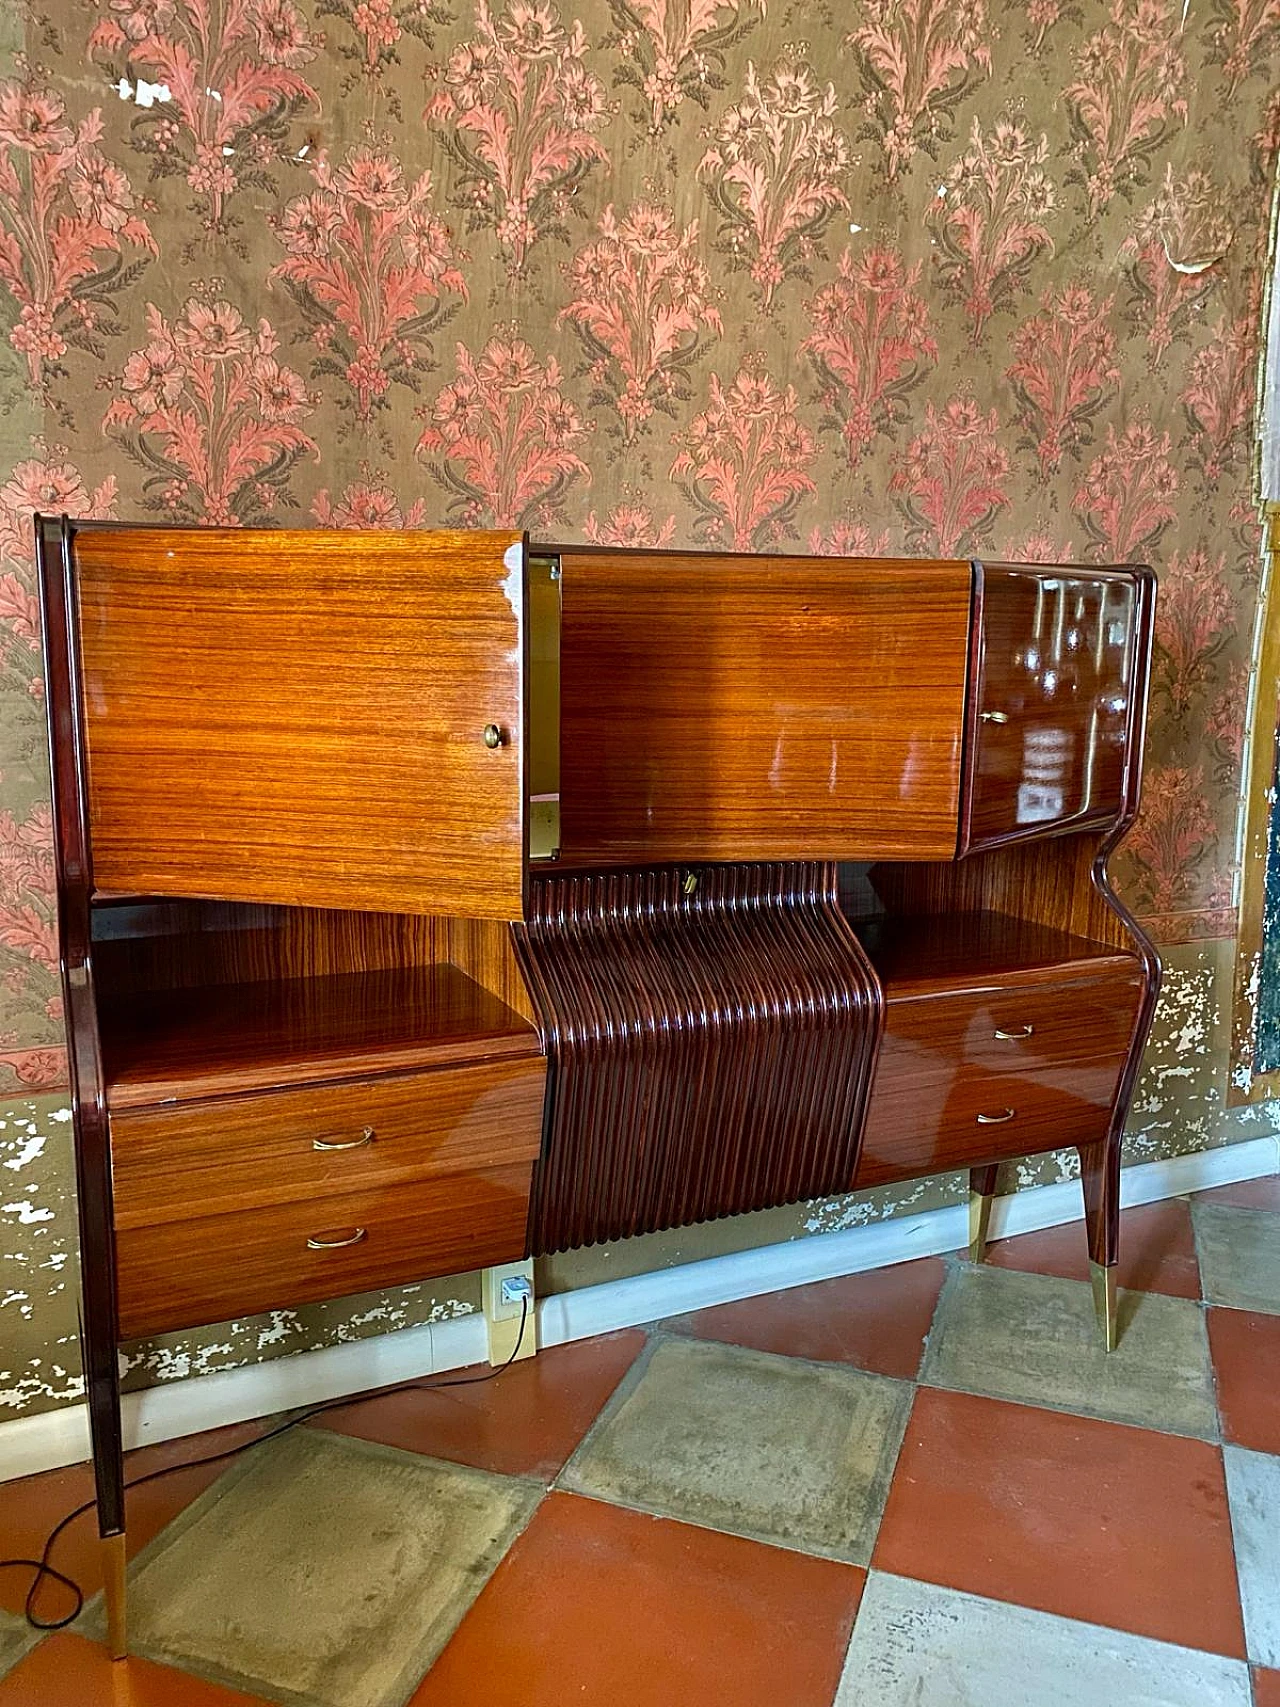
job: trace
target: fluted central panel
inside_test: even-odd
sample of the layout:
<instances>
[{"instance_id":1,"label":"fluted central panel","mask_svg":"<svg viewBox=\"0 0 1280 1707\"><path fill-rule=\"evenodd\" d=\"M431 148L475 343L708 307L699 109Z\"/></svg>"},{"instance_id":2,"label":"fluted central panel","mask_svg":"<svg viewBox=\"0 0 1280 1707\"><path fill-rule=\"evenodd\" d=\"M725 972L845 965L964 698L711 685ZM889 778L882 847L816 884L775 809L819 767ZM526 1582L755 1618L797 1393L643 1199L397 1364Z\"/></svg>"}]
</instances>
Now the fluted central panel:
<instances>
[{"instance_id":1,"label":"fluted central panel","mask_svg":"<svg viewBox=\"0 0 1280 1707\"><path fill-rule=\"evenodd\" d=\"M535 879L525 925L515 927L516 947L541 1019L549 1063L547 1123L531 1208L530 1249L541 1254L850 1189L882 1008L878 983L836 904L835 866L823 863L772 863L725 866L667 867Z\"/></svg>"}]
</instances>

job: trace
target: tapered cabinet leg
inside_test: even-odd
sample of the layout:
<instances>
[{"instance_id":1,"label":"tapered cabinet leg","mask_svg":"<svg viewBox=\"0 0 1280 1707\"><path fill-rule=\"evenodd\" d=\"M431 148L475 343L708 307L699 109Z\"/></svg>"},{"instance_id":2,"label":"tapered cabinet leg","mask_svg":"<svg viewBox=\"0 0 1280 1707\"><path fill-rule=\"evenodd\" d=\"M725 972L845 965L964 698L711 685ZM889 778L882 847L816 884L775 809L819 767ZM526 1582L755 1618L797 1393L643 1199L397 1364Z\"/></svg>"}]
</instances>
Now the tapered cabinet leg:
<instances>
[{"instance_id":1,"label":"tapered cabinet leg","mask_svg":"<svg viewBox=\"0 0 1280 1707\"><path fill-rule=\"evenodd\" d=\"M103 1537L101 1542L108 1649L113 1660L125 1659L127 1653L126 1596L126 1538L124 1532Z\"/></svg>"},{"instance_id":2,"label":"tapered cabinet leg","mask_svg":"<svg viewBox=\"0 0 1280 1707\"><path fill-rule=\"evenodd\" d=\"M1107 1351L1114 1350L1117 1342L1116 1275L1119 1247L1120 1140L1118 1135L1102 1142L1079 1148L1091 1274L1096 1315Z\"/></svg>"},{"instance_id":3,"label":"tapered cabinet leg","mask_svg":"<svg viewBox=\"0 0 1280 1707\"><path fill-rule=\"evenodd\" d=\"M998 1166L994 1164L970 1169L969 1220L969 1254L972 1261L979 1264L983 1261L988 1238L991 1209L997 1181Z\"/></svg>"}]
</instances>

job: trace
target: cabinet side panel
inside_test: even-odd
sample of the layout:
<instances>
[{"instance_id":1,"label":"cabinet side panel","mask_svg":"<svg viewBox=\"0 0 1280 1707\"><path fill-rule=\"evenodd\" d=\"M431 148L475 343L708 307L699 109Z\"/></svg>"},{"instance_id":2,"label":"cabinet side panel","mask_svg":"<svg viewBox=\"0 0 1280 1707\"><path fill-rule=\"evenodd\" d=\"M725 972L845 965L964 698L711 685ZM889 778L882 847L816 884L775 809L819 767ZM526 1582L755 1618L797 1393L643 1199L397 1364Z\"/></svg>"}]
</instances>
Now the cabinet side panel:
<instances>
[{"instance_id":1,"label":"cabinet side panel","mask_svg":"<svg viewBox=\"0 0 1280 1707\"><path fill-rule=\"evenodd\" d=\"M85 527L76 528L90 807L98 890L515 918L522 914L525 844L522 541L509 533L356 534ZM485 726L496 725L498 745L486 745Z\"/></svg>"},{"instance_id":2,"label":"cabinet side panel","mask_svg":"<svg viewBox=\"0 0 1280 1707\"><path fill-rule=\"evenodd\" d=\"M562 566L561 853L563 863L794 858L943 858L955 851L972 571L968 563L565 552Z\"/></svg>"}]
</instances>

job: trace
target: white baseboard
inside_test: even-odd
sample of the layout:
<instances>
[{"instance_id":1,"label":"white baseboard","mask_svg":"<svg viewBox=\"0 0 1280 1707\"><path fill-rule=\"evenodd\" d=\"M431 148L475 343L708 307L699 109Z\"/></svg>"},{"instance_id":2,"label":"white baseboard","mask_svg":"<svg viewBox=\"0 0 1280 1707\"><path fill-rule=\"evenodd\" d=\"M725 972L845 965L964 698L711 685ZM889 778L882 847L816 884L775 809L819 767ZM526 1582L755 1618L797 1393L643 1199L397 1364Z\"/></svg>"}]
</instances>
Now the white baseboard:
<instances>
[{"instance_id":1,"label":"white baseboard","mask_svg":"<svg viewBox=\"0 0 1280 1707\"><path fill-rule=\"evenodd\" d=\"M539 1346L546 1347L782 1289L956 1250L968 1242L967 1207L957 1205L717 1257L547 1297L537 1308ZM124 1396L123 1421L126 1447L151 1444L480 1362L487 1356L484 1319L478 1314L166 1384ZM1122 1204L1137 1205L1280 1171L1280 1139L1268 1137L1125 1168L1122 1173ZM87 1408L81 1403L0 1424L0 1482L81 1461L89 1456ZM1023 1190L994 1202L990 1236L1010 1236L1082 1219L1080 1186L1074 1181Z\"/></svg>"}]
</instances>

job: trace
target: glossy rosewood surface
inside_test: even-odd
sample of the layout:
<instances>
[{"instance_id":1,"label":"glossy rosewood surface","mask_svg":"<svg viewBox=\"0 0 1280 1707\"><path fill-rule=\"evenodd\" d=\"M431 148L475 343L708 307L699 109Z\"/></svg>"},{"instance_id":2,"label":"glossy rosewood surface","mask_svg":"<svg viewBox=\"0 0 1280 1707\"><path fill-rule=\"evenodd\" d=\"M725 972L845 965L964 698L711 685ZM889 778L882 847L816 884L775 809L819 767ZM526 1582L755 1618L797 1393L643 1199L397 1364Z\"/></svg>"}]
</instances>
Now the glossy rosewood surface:
<instances>
[{"instance_id":1,"label":"glossy rosewood surface","mask_svg":"<svg viewBox=\"0 0 1280 1707\"><path fill-rule=\"evenodd\" d=\"M1140 690L1139 582L1147 571L1072 569L979 564L975 608L971 749L960 843L961 851L1056 829L1114 822L1122 813L1125 796L1125 761Z\"/></svg>"},{"instance_id":2,"label":"glossy rosewood surface","mask_svg":"<svg viewBox=\"0 0 1280 1707\"><path fill-rule=\"evenodd\" d=\"M791 864L653 869L534 880L527 926L516 928L517 945L542 1022L549 1059L549 1112L530 1220L530 1248L537 1254L848 1189L854 1177L862 1112L879 1020L878 992L865 959L836 904L834 866Z\"/></svg>"},{"instance_id":3,"label":"glossy rosewood surface","mask_svg":"<svg viewBox=\"0 0 1280 1707\"><path fill-rule=\"evenodd\" d=\"M975 978L930 995L916 978L899 986L919 993L900 994L887 982L885 1028L874 1079L857 1182L860 1187L1062 1146L1100 1143L1107 1135L1146 979L1137 957L1110 956L1092 961L1083 958Z\"/></svg>"},{"instance_id":4,"label":"glossy rosewood surface","mask_svg":"<svg viewBox=\"0 0 1280 1707\"><path fill-rule=\"evenodd\" d=\"M302 1201L121 1230L118 1235L120 1335L124 1341L168 1329L227 1320L234 1317L517 1260L524 1252L530 1168L521 1164ZM309 1247L308 1239L343 1240L363 1228L359 1241L317 1251Z\"/></svg>"},{"instance_id":5,"label":"glossy rosewood surface","mask_svg":"<svg viewBox=\"0 0 1280 1707\"><path fill-rule=\"evenodd\" d=\"M126 1228L300 1200L319 1202L337 1192L382 1190L430 1177L533 1162L540 1148L545 1062L536 1058L405 1074L112 1114L115 1225Z\"/></svg>"},{"instance_id":6,"label":"glossy rosewood surface","mask_svg":"<svg viewBox=\"0 0 1280 1707\"><path fill-rule=\"evenodd\" d=\"M891 1000L939 992L1058 985L1064 967L1074 970L1074 962L1087 962L1089 972L1113 971L1126 978L1133 972L1133 953L1025 918L986 909L927 915L884 915L850 920Z\"/></svg>"},{"instance_id":7,"label":"glossy rosewood surface","mask_svg":"<svg viewBox=\"0 0 1280 1707\"><path fill-rule=\"evenodd\" d=\"M85 696L93 875L96 889L511 918L522 911L525 862L523 548L512 533L367 533L150 529L76 523L73 530ZM485 745L488 725L497 726L500 745Z\"/></svg>"},{"instance_id":8,"label":"glossy rosewood surface","mask_svg":"<svg viewBox=\"0 0 1280 1707\"><path fill-rule=\"evenodd\" d=\"M574 864L711 859L949 857L955 851L971 587L970 564L566 551L562 556L560 856Z\"/></svg>"},{"instance_id":9,"label":"glossy rosewood surface","mask_svg":"<svg viewBox=\"0 0 1280 1707\"><path fill-rule=\"evenodd\" d=\"M102 1044L107 1100L112 1110L256 1091L369 1073L538 1053L539 1044L532 1026L454 967L442 966L163 991L118 1000L102 1017Z\"/></svg>"},{"instance_id":10,"label":"glossy rosewood surface","mask_svg":"<svg viewBox=\"0 0 1280 1707\"><path fill-rule=\"evenodd\" d=\"M123 1454L116 1345L117 1315L116 1258L113 1232L110 1148L98 1031L90 906L91 870L88 805L84 786L83 691L76 643L76 588L72 570L68 524L37 518L36 540L50 742L61 981L67 1030L80 1246L82 1355L90 1418L99 1528L103 1537L121 1533L124 1527Z\"/></svg>"}]
</instances>

